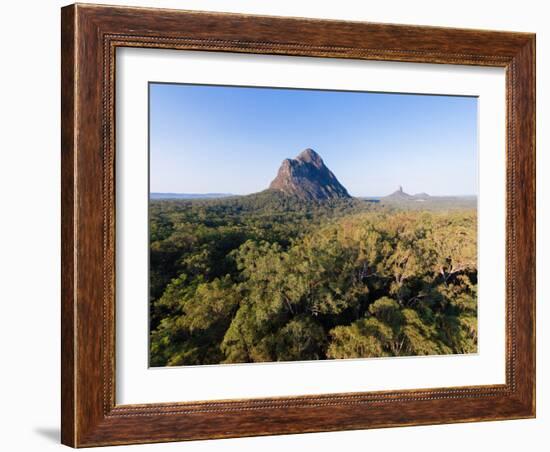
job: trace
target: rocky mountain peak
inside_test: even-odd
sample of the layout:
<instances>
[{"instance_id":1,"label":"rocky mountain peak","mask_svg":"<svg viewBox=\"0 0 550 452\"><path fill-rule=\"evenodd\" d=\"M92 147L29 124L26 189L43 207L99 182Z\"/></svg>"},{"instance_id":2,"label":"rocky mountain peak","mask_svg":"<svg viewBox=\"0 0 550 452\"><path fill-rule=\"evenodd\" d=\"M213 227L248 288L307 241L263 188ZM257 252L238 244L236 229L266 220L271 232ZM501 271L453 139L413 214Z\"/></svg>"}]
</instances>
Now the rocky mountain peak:
<instances>
[{"instance_id":1,"label":"rocky mountain peak","mask_svg":"<svg viewBox=\"0 0 550 452\"><path fill-rule=\"evenodd\" d=\"M397 190L390 194L391 195L386 196L386 199L390 198L403 200L408 199L412 199L413 197L414 196L407 193L403 190L402 186L400 185Z\"/></svg>"},{"instance_id":2,"label":"rocky mountain peak","mask_svg":"<svg viewBox=\"0 0 550 452\"><path fill-rule=\"evenodd\" d=\"M337 198L350 198L349 194L345 188L337 179L324 163L320 155L312 149L308 148L303 151L294 159L286 159L282 162L277 175L268 188L275 190L279 190L287 194L296 196L305 200L323 200Z\"/></svg>"},{"instance_id":3,"label":"rocky mountain peak","mask_svg":"<svg viewBox=\"0 0 550 452\"><path fill-rule=\"evenodd\" d=\"M300 153L295 159L306 163L310 163L320 168L325 165L320 155L311 148L307 148Z\"/></svg>"},{"instance_id":4,"label":"rocky mountain peak","mask_svg":"<svg viewBox=\"0 0 550 452\"><path fill-rule=\"evenodd\" d=\"M387 201L424 201L429 199L431 196L426 193L420 193L413 195L406 193L403 189L401 184L396 191L385 197L383 199Z\"/></svg>"}]
</instances>

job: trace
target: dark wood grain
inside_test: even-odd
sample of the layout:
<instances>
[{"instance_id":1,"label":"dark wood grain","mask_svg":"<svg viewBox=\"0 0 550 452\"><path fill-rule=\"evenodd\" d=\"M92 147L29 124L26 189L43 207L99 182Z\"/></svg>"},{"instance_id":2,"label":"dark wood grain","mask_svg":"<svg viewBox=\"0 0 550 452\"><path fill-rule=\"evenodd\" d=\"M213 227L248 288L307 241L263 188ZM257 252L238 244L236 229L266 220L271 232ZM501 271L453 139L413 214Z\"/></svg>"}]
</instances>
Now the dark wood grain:
<instances>
[{"instance_id":1,"label":"dark wood grain","mask_svg":"<svg viewBox=\"0 0 550 452\"><path fill-rule=\"evenodd\" d=\"M62 11L61 48L61 71L62 75L61 86L62 97L61 102L62 119L61 142L61 225L62 229L61 252L62 257L61 288L62 305L61 332L61 388L62 392L61 407L63 418L61 432L61 439L64 444L76 444L74 424L75 420L75 406L76 388L74 384L75 369L74 354L75 335L74 318L76 311L74 304L75 300L74 291L74 252L75 248L74 231L74 169L75 147L74 143L75 133L75 108L74 104L75 96L74 88L75 76L75 65L74 52L75 46L74 31L74 8L64 8Z\"/></svg>"},{"instance_id":2,"label":"dark wood grain","mask_svg":"<svg viewBox=\"0 0 550 452\"><path fill-rule=\"evenodd\" d=\"M531 34L289 18L86 5L72 5L62 9L62 442L73 447L261 435L534 417L535 408L535 37ZM252 53L506 67L507 138L506 297L506 385L485 386L203 402L119 406L115 402L114 318L115 312L115 207L114 73L116 48L123 46Z\"/></svg>"}]
</instances>

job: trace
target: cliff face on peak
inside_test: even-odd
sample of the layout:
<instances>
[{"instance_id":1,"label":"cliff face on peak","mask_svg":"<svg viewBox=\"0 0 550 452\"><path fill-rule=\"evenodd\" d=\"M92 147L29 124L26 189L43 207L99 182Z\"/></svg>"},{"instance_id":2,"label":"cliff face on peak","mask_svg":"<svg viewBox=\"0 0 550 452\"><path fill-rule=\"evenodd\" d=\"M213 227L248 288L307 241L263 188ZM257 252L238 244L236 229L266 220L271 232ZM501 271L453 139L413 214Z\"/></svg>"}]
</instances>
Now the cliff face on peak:
<instances>
[{"instance_id":1,"label":"cliff face on peak","mask_svg":"<svg viewBox=\"0 0 550 452\"><path fill-rule=\"evenodd\" d=\"M294 159L285 159L282 163L275 178L270 184L269 189L282 191L287 194L296 196L304 200L315 200L315 201L338 198L351 198L346 189L324 163L320 155L313 150L308 148L303 151Z\"/></svg>"}]
</instances>

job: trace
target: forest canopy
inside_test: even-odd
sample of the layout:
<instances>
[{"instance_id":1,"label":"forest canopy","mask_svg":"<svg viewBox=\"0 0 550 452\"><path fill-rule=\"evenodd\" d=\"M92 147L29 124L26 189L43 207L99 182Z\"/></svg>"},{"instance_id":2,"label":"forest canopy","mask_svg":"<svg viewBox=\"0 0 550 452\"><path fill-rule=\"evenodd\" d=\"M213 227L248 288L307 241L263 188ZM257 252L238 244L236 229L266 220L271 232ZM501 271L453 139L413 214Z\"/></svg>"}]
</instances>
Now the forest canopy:
<instances>
[{"instance_id":1,"label":"forest canopy","mask_svg":"<svg viewBox=\"0 0 550 452\"><path fill-rule=\"evenodd\" d=\"M384 205L354 198L307 202L268 190L255 195L212 200L150 200L150 365L157 366L332 359L470 353L477 351L477 222L475 209L453 209L446 206L436 209L409 209Z\"/></svg>"}]
</instances>

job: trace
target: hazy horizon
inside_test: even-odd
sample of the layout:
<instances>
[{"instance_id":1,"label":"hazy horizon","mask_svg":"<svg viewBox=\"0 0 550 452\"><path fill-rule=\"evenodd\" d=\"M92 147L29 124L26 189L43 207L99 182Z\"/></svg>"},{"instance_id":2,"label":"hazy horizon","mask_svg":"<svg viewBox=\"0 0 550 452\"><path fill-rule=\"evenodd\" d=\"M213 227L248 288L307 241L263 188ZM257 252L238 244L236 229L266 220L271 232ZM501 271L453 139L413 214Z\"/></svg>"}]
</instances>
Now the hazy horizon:
<instances>
[{"instance_id":1,"label":"hazy horizon","mask_svg":"<svg viewBox=\"0 0 550 452\"><path fill-rule=\"evenodd\" d=\"M425 192L433 196L477 196L477 98L470 97L288 89L169 84L150 83L150 193L173 194L223 194L244 195L265 190L276 175L282 161L286 158L293 158L306 148L313 148L353 197L381 197L393 192L401 185L404 191L411 194Z\"/></svg>"},{"instance_id":2,"label":"hazy horizon","mask_svg":"<svg viewBox=\"0 0 550 452\"><path fill-rule=\"evenodd\" d=\"M211 198L220 197L243 196L251 195L250 194L258 193L259 192L254 192L242 194L229 193L207 192L203 193L177 192L162 192L150 191L150 196L155 195L176 195L196 196L213 197ZM426 194L436 197L477 197L477 194L466 194L444 195L432 195L429 193ZM386 193L388 194L360 195L352 195L352 197L361 198L380 198L388 195L392 193ZM405 192L412 195L424 193L426 192L410 193L404 189Z\"/></svg>"}]
</instances>

